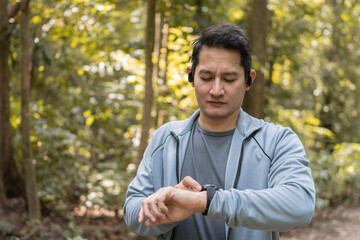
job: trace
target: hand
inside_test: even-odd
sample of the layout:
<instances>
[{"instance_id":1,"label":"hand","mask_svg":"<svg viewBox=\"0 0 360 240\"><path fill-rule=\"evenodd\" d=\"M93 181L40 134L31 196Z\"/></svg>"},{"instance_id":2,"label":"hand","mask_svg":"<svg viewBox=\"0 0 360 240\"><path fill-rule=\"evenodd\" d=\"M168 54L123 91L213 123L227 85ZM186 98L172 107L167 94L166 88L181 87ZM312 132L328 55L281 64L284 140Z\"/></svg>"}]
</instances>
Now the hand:
<instances>
[{"instance_id":1,"label":"hand","mask_svg":"<svg viewBox=\"0 0 360 240\"><path fill-rule=\"evenodd\" d=\"M139 223L143 222L146 216L148 219L145 223L146 226L150 226L181 221L189 217L197 212L203 212L206 207L206 192L198 192L190 191L186 189L180 189L190 185L182 183L180 186L178 183L177 187L167 187L159 189L159 190L145 199L142 203L142 207L139 213Z\"/></svg>"},{"instance_id":2,"label":"hand","mask_svg":"<svg viewBox=\"0 0 360 240\"><path fill-rule=\"evenodd\" d=\"M173 187L181 189L185 190L188 190L196 192L200 192L202 188L200 184L195 180L191 177L189 176L185 176L182 181L178 184Z\"/></svg>"}]
</instances>

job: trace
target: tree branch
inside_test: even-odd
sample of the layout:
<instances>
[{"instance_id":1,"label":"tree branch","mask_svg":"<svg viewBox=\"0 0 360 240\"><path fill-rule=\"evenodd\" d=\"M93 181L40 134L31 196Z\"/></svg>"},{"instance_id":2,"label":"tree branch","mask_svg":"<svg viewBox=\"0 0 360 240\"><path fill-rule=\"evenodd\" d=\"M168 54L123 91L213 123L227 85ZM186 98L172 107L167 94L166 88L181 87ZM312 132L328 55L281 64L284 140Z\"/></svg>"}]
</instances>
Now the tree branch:
<instances>
[{"instance_id":1,"label":"tree branch","mask_svg":"<svg viewBox=\"0 0 360 240\"><path fill-rule=\"evenodd\" d=\"M36 225L32 228L30 232L29 232L24 236L20 239L22 240L26 240L29 239L41 228L51 220L48 217L44 219L41 223Z\"/></svg>"},{"instance_id":2,"label":"tree branch","mask_svg":"<svg viewBox=\"0 0 360 240\"><path fill-rule=\"evenodd\" d=\"M21 2L19 2L15 4L11 3L8 3L7 9L8 13L8 19L13 18L17 15L21 8Z\"/></svg>"}]
</instances>

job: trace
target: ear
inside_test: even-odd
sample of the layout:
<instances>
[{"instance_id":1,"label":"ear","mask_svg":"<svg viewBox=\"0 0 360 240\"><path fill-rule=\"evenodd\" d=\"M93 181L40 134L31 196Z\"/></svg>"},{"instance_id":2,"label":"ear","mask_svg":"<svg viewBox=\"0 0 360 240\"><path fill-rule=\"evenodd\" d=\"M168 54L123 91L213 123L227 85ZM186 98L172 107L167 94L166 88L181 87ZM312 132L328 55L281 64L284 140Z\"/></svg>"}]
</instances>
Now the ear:
<instances>
[{"instance_id":1,"label":"ear","mask_svg":"<svg viewBox=\"0 0 360 240\"><path fill-rule=\"evenodd\" d=\"M250 75L252 79L252 86L254 83L256 75L256 71L253 69L250 70ZM249 90L250 88L250 86L247 86L246 90Z\"/></svg>"}]
</instances>

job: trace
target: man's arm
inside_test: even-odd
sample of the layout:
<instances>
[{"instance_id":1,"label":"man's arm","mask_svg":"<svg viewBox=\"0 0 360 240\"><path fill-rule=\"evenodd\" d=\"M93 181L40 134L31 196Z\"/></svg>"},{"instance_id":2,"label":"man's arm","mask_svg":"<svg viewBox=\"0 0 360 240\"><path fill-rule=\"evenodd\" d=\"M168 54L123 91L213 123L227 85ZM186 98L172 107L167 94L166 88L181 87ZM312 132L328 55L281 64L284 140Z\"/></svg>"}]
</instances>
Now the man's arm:
<instances>
[{"instance_id":1,"label":"man's arm","mask_svg":"<svg viewBox=\"0 0 360 240\"><path fill-rule=\"evenodd\" d=\"M152 194L154 193L153 172L152 166L153 166L151 155L152 151L157 145L154 140L156 137L156 133L154 133L154 136L149 145L145 151L144 156L139 166L136 177L132 181L129 185L127 190L125 203L124 206L124 219L126 223L130 230L137 234L145 236L154 236L170 231L177 223L147 227L144 222L139 223L139 213L142 207L142 201Z\"/></svg>"},{"instance_id":2,"label":"man's arm","mask_svg":"<svg viewBox=\"0 0 360 240\"><path fill-rule=\"evenodd\" d=\"M145 217L139 221L139 214L142 208L142 202L154 193L156 188L154 182L154 178L159 176L153 176L153 169L154 165L152 157L154 149L157 149L159 145L163 143L163 137L159 136L159 132L155 131L153 137L144 153L144 156L139 166L136 177L133 180L129 185L127 190L125 203L124 206L124 219L130 230L140 235L149 236L155 236L170 231L177 223L170 223L166 224L146 226L146 221ZM177 185L175 187L183 190L200 191L201 187L195 180L186 178ZM190 183L194 183L194 186L189 187ZM157 166L161 168L163 166ZM164 132L163 130L160 134Z\"/></svg>"},{"instance_id":3,"label":"man's arm","mask_svg":"<svg viewBox=\"0 0 360 240\"><path fill-rule=\"evenodd\" d=\"M268 188L260 190L247 189L243 190L234 189L224 190L221 189L217 191L212 200L207 217L214 219L220 219L226 222L229 227L243 226L248 228L269 231L285 231L297 227L305 226L310 223L315 207L315 189L310 169L308 166L309 162L305 157L305 153L302 145L295 133L288 129L281 131L275 144L276 148L272 157L271 167L268 176Z\"/></svg>"},{"instance_id":4,"label":"man's arm","mask_svg":"<svg viewBox=\"0 0 360 240\"><path fill-rule=\"evenodd\" d=\"M199 183L190 177L185 177L181 182L173 187L164 187L147 197L138 199L141 203L134 204L134 206L141 206L140 210L134 212L139 212L137 224L134 220L134 215L133 218L132 225L126 221L131 230L141 235L147 235L151 236L166 232L179 222L187 218L197 212L203 212L206 207L206 203L207 199L206 192L201 192L201 187ZM128 213L129 209L129 204L133 203L136 201L128 201L128 197L125 206L127 218L124 219L129 219Z\"/></svg>"}]
</instances>

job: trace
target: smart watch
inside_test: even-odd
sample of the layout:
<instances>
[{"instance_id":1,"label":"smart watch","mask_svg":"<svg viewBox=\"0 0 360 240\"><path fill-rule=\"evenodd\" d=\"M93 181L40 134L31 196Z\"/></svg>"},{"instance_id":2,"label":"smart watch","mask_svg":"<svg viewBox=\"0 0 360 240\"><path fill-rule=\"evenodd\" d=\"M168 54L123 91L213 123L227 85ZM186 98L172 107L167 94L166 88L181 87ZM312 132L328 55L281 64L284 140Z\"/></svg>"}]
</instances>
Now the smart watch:
<instances>
[{"instance_id":1,"label":"smart watch","mask_svg":"<svg viewBox=\"0 0 360 240\"><path fill-rule=\"evenodd\" d=\"M213 184L206 184L203 186L202 187L201 191L207 191L207 202L205 211L201 214L205 215L203 216L207 216L208 210L213 197L214 197L216 190L218 190L218 187Z\"/></svg>"}]
</instances>

